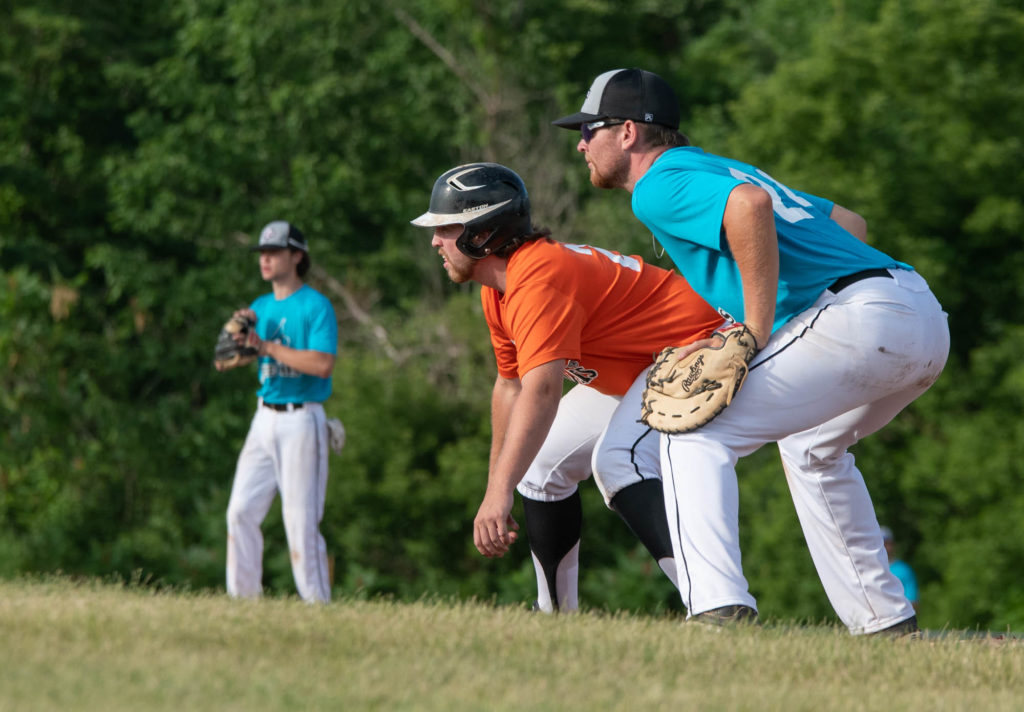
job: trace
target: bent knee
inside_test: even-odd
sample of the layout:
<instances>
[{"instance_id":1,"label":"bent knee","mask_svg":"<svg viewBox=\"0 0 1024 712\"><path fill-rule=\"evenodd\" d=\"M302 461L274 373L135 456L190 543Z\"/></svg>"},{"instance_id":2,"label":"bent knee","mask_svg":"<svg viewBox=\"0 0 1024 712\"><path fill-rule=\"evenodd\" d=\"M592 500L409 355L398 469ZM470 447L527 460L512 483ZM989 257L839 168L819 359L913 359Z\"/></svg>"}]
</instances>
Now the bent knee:
<instances>
[{"instance_id":1,"label":"bent knee","mask_svg":"<svg viewBox=\"0 0 1024 712\"><path fill-rule=\"evenodd\" d=\"M262 522L262 518L257 511L252 508L245 507L236 503L229 503L226 514L226 519L229 530L234 530L240 528L258 527Z\"/></svg>"},{"instance_id":2,"label":"bent knee","mask_svg":"<svg viewBox=\"0 0 1024 712\"><path fill-rule=\"evenodd\" d=\"M619 448L599 448L595 453L592 463L593 477L605 500L606 505L610 506L611 500L623 489L644 479L630 456L630 451Z\"/></svg>"}]
</instances>

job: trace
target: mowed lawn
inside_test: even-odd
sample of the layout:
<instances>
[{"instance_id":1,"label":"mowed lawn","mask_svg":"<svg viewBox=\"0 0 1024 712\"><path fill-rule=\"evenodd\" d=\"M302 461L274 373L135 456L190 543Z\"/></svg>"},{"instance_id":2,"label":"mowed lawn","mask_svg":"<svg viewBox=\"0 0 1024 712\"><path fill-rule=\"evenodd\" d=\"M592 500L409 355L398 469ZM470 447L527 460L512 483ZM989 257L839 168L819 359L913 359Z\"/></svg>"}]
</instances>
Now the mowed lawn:
<instances>
[{"instance_id":1,"label":"mowed lawn","mask_svg":"<svg viewBox=\"0 0 1024 712\"><path fill-rule=\"evenodd\" d=\"M158 592L138 587L55 579L0 582L0 710L623 710L630 712L657 710L1018 710L1024 708L1024 641L948 632L912 642L850 636L840 628L771 622L754 629L717 630L683 622L682 618L592 613L551 617L482 603L337 600L326 606L309 606L292 597L236 602L219 593Z\"/></svg>"}]
</instances>

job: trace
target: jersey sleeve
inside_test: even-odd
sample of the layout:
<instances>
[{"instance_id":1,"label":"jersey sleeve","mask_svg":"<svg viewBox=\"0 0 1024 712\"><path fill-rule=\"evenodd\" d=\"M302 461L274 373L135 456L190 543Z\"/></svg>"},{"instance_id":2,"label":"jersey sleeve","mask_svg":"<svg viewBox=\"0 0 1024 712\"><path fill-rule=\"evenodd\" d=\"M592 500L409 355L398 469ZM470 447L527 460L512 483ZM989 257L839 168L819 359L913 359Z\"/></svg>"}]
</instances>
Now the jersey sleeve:
<instances>
[{"instance_id":1,"label":"jersey sleeve","mask_svg":"<svg viewBox=\"0 0 1024 712\"><path fill-rule=\"evenodd\" d=\"M811 194L794 190L793 192L807 201L819 212L826 217L830 217L834 205L833 201Z\"/></svg>"},{"instance_id":2,"label":"jersey sleeve","mask_svg":"<svg viewBox=\"0 0 1024 712\"><path fill-rule=\"evenodd\" d=\"M644 177L652 180L641 179L637 184L633 196L633 209L638 218L658 234L675 236L719 252L723 248L722 223L727 202L732 190L743 181L728 175L719 175L680 169L666 169Z\"/></svg>"},{"instance_id":3,"label":"jersey sleeve","mask_svg":"<svg viewBox=\"0 0 1024 712\"><path fill-rule=\"evenodd\" d=\"M309 349L320 352L336 355L338 339L337 322L333 306L326 297L322 297L317 300L316 306L310 315Z\"/></svg>"}]
</instances>

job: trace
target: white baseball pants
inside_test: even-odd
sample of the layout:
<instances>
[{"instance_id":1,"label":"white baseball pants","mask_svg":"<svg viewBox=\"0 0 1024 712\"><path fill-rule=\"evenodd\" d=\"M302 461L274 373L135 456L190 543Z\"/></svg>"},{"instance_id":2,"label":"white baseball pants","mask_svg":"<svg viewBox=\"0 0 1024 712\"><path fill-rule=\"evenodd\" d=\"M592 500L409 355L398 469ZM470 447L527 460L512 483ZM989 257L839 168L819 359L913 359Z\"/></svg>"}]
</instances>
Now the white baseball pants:
<instances>
[{"instance_id":1,"label":"white baseball pants","mask_svg":"<svg viewBox=\"0 0 1024 712\"><path fill-rule=\"evenodd\" d=\"M227 512L228 539L226 576L228 594L239 597L255 597L261 594L263 543L261 525L276 495L280 492L283 518L297 593L308 602L327 602L331 598L326 543L318 528L324 513L328 468L326 419L321 403L307 402L302 409L278 412L259 404L239 457Z\"/></svg>"},{"instance_id":2,"label":"white baseball pants","mask_svg":"<svg viewBox=\"0 0 1024 712\"><path fill-rule=\"evenodd\" d=\"M666 505L682 597L691 615L734 603L757 607L742 571L738 532L737 459L772 441L778 442L786 477L811 555L830 602L845 625L855 634L876 632L909 618L915 614L898 580L891 574L868 489L847 448L881 428L934 383L944 366L950 348L947 318L922 277L914 272L892 269L893 279L873 278L855 283L836 294L825 291L814 305L777 331L755 360L747 380L735 401L710 423L696 432L662 437L662 467Z\"/></svg>"},{"instance_id":3,"label":"white baseball pants","mask_svg":"<svg viewBox=\"0 0 1024 712\"><path fill-rule=\"evenodd\" d=\"M624 488L651 477L659 477L660 461L658 437L645 426L636 421L640 409L622 406L623 397L602 394L590 387L576 385L561 399L555 419L544 443L517 489L522 496L539 501L560 501L570 496L593 472L595 481L607 504ZM646 369L633 384L642 390Z\"/></svg>"}]
</instances>

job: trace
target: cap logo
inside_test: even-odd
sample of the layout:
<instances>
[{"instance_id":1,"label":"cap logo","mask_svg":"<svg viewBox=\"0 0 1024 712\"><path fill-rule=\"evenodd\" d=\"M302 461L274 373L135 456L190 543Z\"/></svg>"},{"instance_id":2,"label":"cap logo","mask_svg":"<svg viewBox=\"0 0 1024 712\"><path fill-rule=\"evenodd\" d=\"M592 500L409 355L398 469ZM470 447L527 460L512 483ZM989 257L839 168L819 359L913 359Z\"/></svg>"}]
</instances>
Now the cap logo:
<instances>
[{"instance_id":1,"label":"cap logo","mask_svg":"<svg viewBox=\"0 0 1024 712\"><path fill-rule=\"evenodd\" d=\"M265 242L270 240L273 234L273 230L269 227L268 227L263 230L260 239L261 242Z\"/></svg>"},{"instance_id":2,"label":"cap logo","mask_svg":"<svg viewBox=\"0 0 1024 712\"><path fill-rule=\"evenodd\" d=\"M652 113L646 113L645 112L644 117L645 122L649 122L647 123L653 122L654 118Z\"/></svg>"}]
</instances>

